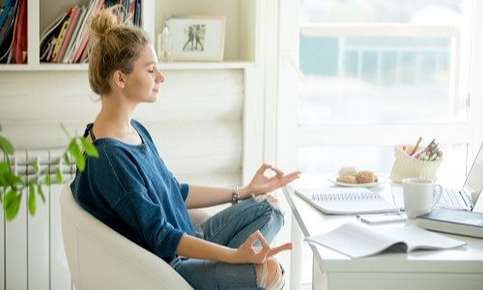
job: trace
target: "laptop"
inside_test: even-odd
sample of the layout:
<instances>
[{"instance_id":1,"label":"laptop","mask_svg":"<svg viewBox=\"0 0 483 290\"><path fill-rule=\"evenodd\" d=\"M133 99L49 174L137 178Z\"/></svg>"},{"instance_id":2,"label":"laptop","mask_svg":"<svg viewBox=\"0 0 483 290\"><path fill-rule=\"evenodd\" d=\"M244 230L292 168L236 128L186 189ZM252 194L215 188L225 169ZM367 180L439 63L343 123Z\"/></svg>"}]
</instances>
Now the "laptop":
<instances>
[{"instance_id":1,"label":"laptop","mask_svg":"<svg viewBox=\"0 0 483 290\"><path fill-rule=\"evenodd\" d=\"M483 143L482 143L474 161L472 165L469 173L461 189L457 190L444 189L441 197L435 207L438 208L445 208L479 212L483 212L483 199L480 194L483 188Z\"/></svg>"}]
</instances>

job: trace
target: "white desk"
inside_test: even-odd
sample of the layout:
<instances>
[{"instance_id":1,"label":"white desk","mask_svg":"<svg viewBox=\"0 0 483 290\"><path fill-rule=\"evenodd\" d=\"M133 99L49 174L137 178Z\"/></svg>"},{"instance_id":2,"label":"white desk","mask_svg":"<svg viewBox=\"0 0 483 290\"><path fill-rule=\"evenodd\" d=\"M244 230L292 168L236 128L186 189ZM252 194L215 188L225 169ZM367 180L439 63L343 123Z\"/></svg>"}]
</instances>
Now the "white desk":
<instances>
[{"instance_id":1,"label":"white desk","mask_svg":"<svg viewBox=\"0 0 483 290\"><path fill-rule=\"evenodd\" d=\"M313 289L345 290L352 289L359 290L368 289L372 290L383 289L390 289L394 290L403 289L425 289L450 290L483 289L483 239L479 239L452 235L447 236L466 241L468 245L456 249L436 251L417 251L409 253L385 253L367 258L353 259L322 246L310 246L314 254L313 267ZM303 241L303 237L329 231L356 217L352 216L331 216L322 214L300 198L293 192L293 188L313 188L313 186L304 186L303 181L284 188L284 194L290 203L293 216L292 227L297 227L301 230L292 230L292 240L296 243ZM295 249L292 253L292 276L294 280L289 289L293 290L298 289L300 273L300 265L301 261L300 246L295 245ZM389 183L379 191L382 195L391 200L391 192L397 196L400 192L400 187ZM393 226L400 226L404 224L400 223Z\"/></svg>"}]
</instances>

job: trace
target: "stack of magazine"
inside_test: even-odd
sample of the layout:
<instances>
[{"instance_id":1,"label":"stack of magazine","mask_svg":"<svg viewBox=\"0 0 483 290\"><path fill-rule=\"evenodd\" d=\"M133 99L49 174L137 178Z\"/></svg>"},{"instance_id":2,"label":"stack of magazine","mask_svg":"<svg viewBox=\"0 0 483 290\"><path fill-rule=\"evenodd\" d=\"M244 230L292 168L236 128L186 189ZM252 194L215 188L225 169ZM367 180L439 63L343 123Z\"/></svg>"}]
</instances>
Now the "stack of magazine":
<instances>
[{"instance_id":1,"label":"stack of magazine","mask_svg":"<svg viewBox=\"0 0 483 290\"><path fill-rule=\"evenodd\" d=\"M0 0L0 63L24 64L27 60L27 0L4 0L2 5Z\"/></svg>"},{"instance_id":2,"label":"stack of magazine","mask_svg":"<svg viewBox=\"0 0 483 290\"><path fill-rule=\"evenodd\" d=\"M50 63L85 63L88 59L88 31L87 26L91 17L103 8L119 4L123 7L123 17L122 21L125 23L141 26L142 20L142 0L91 0L87 6L82 6L76 5L57 17L41 34L40 43L40 61Z\"/></svg>"}]
</instances>

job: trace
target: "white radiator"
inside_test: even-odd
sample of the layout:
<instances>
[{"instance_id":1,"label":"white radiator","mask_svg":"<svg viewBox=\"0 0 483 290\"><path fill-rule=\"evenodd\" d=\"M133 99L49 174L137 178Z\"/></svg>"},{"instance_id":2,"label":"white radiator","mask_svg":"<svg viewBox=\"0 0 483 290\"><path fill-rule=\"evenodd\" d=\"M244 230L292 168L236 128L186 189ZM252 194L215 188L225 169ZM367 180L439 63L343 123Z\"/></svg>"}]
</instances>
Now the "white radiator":
<instances>
[{"instance_id":1,"label":"white radiator","mask_svg":"<svg viewBox=\"0 0 483 290\"><path fill-rule=\"evenodd\" d=\"M34 216L28 215L27 200L27 193L23 192L22 201L18 215L13 221L7 222L2 214L0 217L0 223L2 227L0 231L0 259L4 261L0 263L0 290L64 290L73 289L64 250L61 229L59 197L63 185L56 184L43 188L46 200L44 205L41 198L37 198L37 210ZM15 174L29 179L36 178L34 168L31 164L38 161L40 165L40 172L50 172L54 182L55 178L55 171L59 166L64 174L64 182L70 182L75 173L75 167L71 165L64 165L61 156L64 151L56 150L26 150L22 151L17 150L12 161Z\"/></svg>"}]
</instances>

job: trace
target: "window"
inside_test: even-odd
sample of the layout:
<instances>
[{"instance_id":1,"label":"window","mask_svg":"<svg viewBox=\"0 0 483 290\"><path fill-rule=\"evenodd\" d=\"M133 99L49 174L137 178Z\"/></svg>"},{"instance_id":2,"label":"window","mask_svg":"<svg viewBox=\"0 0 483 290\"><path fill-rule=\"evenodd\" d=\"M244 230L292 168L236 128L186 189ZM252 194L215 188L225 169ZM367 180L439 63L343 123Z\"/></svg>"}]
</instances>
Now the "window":
<instances>
[{"instance_id":1,"label":"window","mask_svg":"<svg viewBox=\"0 0 483 290\"><path fill-rule=\"evenodd\" d=\"M342 166L349 165L389 173L392 164L393 146L400 143L412 143L421 135L428 142L435 137L444 146L446 158L455 159L456 165L444 161L445 168L440 169L440 175L449 175L448 169L463 168L458 179L451 173L452 179L455 184L464 178L467 146L471 131L469 120L469 90L468 86L469 68L472 1L458 0L439 1L427 0L398 0L390 1L378 0L364 1L360 0L330 1L304 0L300 6L298 48L297 139L297 165L304 172L335 172ZM460 159L451 158L455 156L464 157Z\"/></svg>"},{"instance_id":2,"label":"window","mask_svg":"<svg viewBox=\"0 0 483 290\"><path fill-rule=\"evenodd\" d=\"M283 19L280 34L279 96L278 117L278 162L288 167L296 167L306 175L313 173L335 174L340 167L350 165L388 175L392 167L395 144L415 143L420 135L427 144L435 137L444 151L444 161L438 173L439 181L445 185L459 187L464 182L469 156L470 141L474 140L475 129L481 130L481 124L476 128L469 111L475 112L470 103L471 48L474 25L475 0L300 0L281 9ZM311 265L303 264L302 282L311 281ZM310 252L307 247L302 255L307 256ZM291 88L295 81L297 90Z\"/></svg>"}]
</instances>

